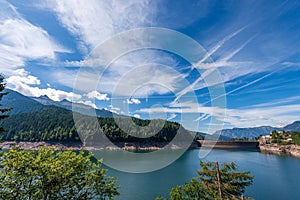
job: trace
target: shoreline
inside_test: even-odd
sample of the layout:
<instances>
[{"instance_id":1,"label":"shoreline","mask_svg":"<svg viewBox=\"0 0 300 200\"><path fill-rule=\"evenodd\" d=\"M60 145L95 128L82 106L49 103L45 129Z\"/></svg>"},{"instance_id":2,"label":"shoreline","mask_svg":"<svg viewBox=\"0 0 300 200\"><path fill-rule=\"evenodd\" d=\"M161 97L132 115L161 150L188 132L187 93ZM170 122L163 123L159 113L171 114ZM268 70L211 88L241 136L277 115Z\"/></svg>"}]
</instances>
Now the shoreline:
<instances>
[{"instance_id":1,"label":"shoreline","mask_svg":"<svg viewBox=\"0 0 300 200\"><path fill-rule=\"evenodd\" d=\"M116 150L139 151L154 151L164 149L184 149L189 145L188 149L210 148L217 149L248 149L253 148L258 149L258 144L251 142L225 142L205 141L203 144L203 141L194 141L188 145L184 143L179 144L175 145L176 144L169 145L169 143L164 143L166 142L148 144L142 143L133 143L135 142L127 143L115 143L115 145L107 144L103 144L100 146L83 146L81 142L43 142L45 141L38 142L18 141L20 142L10 141L5 141L0 143L0 149L7 150L11 149L15 146L27 150L37 150L44 147L54 147L55 150Z\"/></svg>"},{"instance_id":2,"label":"shoreline","mask_svg":"<svg viewBox=\"0 0 300 200\"><path fill-rule=\"evenodd\" d=\"M157 143L153 144L129 143L118 143L114 146L110 145L96 146L97 147L91 146L83 146L82 143L78 142L63 143L61 142L25 142L5 141L0 143L0 150L8 150L17 147L27 150L38 150L44 147L48 148L53 146L55 150L76 150L74 151L81 150L116 150L139 151L154 151L164 149L167 149L163 148L169 144L167 143ZM172 144L171 146L168 146L168 149L182 149L186 147L184 144L180 145L181 144L177 145ZM189 147L189 149L193 149L200 148L199 144L197 142L193 142Z\"/></svg>"},{"instance_id":3,"label":"shoreline","mask_svg":"<svg viewBox=\"0 0 300 200\"><path fill-rule=\"evenodd\" d=\"M261 152L267 154L272 154L282 156L288 156L295 157L300 159L300 146L296 145L288 145L270 144L260 144L259 147Z\"/></svg>"},{"instance_id":4,"label":"shoreline","mask_svg":"<svg viewBox=\"0 0 300 200\"><path fill-rule=\"evenodd\" d=\"M140 144L142 143L119 143L113 146L109 145L101 146L102 147L86 146L84 147L81 142L71 142L67 143L55 142L21 142L9 141L5 141L0 143L0 150L8 150L17 147L27 150L36 150L40 149L44 147L48 148L53 146L55 150L72 150L76 151L83 150L115 150L138 151L154 151L164 149L170 149L174 150L179 149L183 149L185 145L176 145L167 146L169 143ZM272 154L282 156L290 156L295 157L300 159L300 146L294 145L289 145L267 144L259 144L258 148L261 153L268 154ZM198 142L194 141L189 147L188 149L197 149L209 147L215 149L249 149L244 146L240 146L232 145L232 142L225 145L224 146L224 142L218 145L211 147L209 141L206 145L202 145L198 140ZM164 148L166 145L168 148Z\"/></svg>"}]
</instances>

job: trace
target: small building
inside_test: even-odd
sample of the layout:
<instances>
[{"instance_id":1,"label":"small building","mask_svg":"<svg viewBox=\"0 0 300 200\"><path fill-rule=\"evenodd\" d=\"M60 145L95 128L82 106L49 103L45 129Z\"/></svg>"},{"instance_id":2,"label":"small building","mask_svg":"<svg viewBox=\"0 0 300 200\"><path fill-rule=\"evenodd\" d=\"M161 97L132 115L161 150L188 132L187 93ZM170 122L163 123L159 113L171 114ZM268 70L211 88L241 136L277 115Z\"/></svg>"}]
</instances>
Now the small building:
<instances>
[{"instance_id":1,"label":"small building","mask_svg":"<svg viewBox=\"0 0 300 200\"><path fill-rule=\"evenodd\" d=\"M271 135L267 135L263 137L265 137L265 139L271 139L273 137Z\"/></svg>"}]
</instances>

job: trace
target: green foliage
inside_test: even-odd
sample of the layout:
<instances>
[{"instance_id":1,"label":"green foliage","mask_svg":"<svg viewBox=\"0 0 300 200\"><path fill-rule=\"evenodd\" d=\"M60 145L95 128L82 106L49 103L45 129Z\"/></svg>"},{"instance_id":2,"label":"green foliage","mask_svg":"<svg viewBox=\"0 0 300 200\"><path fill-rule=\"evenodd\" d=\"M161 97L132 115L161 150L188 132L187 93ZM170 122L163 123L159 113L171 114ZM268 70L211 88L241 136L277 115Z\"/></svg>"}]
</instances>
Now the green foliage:
<instances>
[{"instance_id":1,"label":"green foliage","mask_svg":"<svg viewBox=\"0 0 300 200\"><path fill-rule=\"evenodd\" d=\"M240 197L244 192L246 187L252 184L253 180L253 176L250 176L250 172L235 172L237 169L236 165L232 162L230 163L225 163L220 170L221 188L223 195L223 199L232 199L236 197ZM218 193L217 178L216 167L216 163L212 162L206 162L208 163L201 162L200 164L202 168L201 170L197 171L200 180L207 194L212 197L217 198L218 196L217 191Z\"/></svg>"},{"instance_id":2,"label":"green foliage","mask_svg":"<svg viewBox=\"0 0 300 200\"><path fill-rule=\"evenodd\" d=\"M6 152L2 152L0 156L0 199L13 200L21 200L26 199L30 200L49 199L55 199L59 200L66 199L87 199L113 199L114 196L119 194L117 190L119 188L114 184L118 181L116 179L105 175L106 171L107 170L101 169L101 161L93 162L91 161L92 157L91 152L84 156L84 152L76 153L72 151L60 151L56 152L52 149L42 149L38 151L28 151L20 149L13 149Z\"/></svg>"},{"instance_id":3,"label":"green foliage","mask_svg":"<svg viewBox=\"0 0 300 200\"><path fill-rule=\"evenodd\" d=\"M183 141L187 139L185 133L191 133L181 127L181 133L177 134L181 124L174 122L170 122L162 120L149 120L133 119L134 123L139 126L133 126L133 123L130 123L131 118L119 118L117 124L114 118L98 118L98 123L94 123L95 121L89 116L82 116L82 119L87 123L81 123L75 128L72 111L52 106L46 106L39 112L16 114L18 115L11 115L10 118L4 120L0 124L2 126L7 130L0 135L0 140L11 141L17 140L18 141L49 141L68 142L81 141L76 130L79 129L81 134L81 139L85 142L88 138L92 141L101 140L101 135L95 131L99 125L104 133L111 141L116 143L135 142L145 143L158 142L169 142L176 136L183 140ZM155 130L160 130L158 133L150 137L146 136L152 134ZM126 127L125 131L119 128L118 124L122 124L122 127ZM130 135L137 135L140 137L135 137ZM163 126L161 130L160 129L161 123ZM142 126L147 128L138 128ZM189 135L193 138L193 134Z\"/></svg>"},{"instance_id":4,"label":"green foliage","mask_svg":"<svg viewBox=\"0 0 300 200\"><path fill-rule=\"evenodd\" d=\"M1 124L5 129L6 131L2 133L0 138L3 140L8 141L16 140L21 141L75 141L79 141L79 138L75 130L74 122L73 121L72 112L66 110L53 107L46 107L39 112L29 113L24 113L16 115L11 115L10 118L4 120Z\"/></svg>"},{"instance_id":5,"label":"green foliage","mask_svg":"<svg viewBox=\"0 0 300 200\"><path fill-rule=\"evenodd\" d=\"M171 189L169 200L185 200L190 199L195 200L200 199L209 200L220 199L219 186L222 193L222 199L230 200L233 199L241 199L246 187L252 184L253 180L253 176L250 176L250 172L236 172L237 169L235 163L224 163L220 169L216 168L216 162L200 162L201 169L197 171L198 176L197 178L193 178L190 182L186 183L182 186L178 186ZM220 182L218 182L218 170L220 175ZM157 200L163 199L164 198L158 197Z\"/></svg>"},{"instance_id":6,"label":"green foliage","mask_svg":"<svg viewBox=\"0 0 300 200\"><path fill-rule=\"evenodd\" d=\"M293 144L300 145L300 132L296 132L276 131L272 131L272 143L276 143L282 145L288 145Z\"/></svg>"},{"instance_id":7,"label":"green foliage","mask_svg":"<svg viewBox=\"0 0 300 200\"><path fill-rule=\"evenodd\" d=\"M192 179L189 183L186 183L182 186L178 186L174 188L171 189L170 195L170 199L173 200L182 200L186 199L193 200L204 199L206 195L205 196L205 191L202 186L196 179Z\"/></svg>"},{"instance_id":8,"label":"green foliage","mask_svg":"<svg viewBox=\"0 0 300 200\"><path fill-rule=\"evenodd\" d=\"M291 135L292 138L294 143L297 145L300 145L300 132L292 132Z\"/></svg>"},{"instance_id":9,"label":"green foliage","mask_svg":"<svg viewBox=\"0 0 300 200\"><path fill-rule=\"evenodd\" d=\"M0 101L2 100L3 96L7 95L8 94L7 92L3 92L3 91L5 88L6 84L4 82L4 78L2 74L0 74ZM6 113L12 109L10 108L2 108L2 104L0 104L0 121L10 116L7 114L3 114ZM0 125L0 133L4 131L4 130Z\"/></svg>"}]
</instances>

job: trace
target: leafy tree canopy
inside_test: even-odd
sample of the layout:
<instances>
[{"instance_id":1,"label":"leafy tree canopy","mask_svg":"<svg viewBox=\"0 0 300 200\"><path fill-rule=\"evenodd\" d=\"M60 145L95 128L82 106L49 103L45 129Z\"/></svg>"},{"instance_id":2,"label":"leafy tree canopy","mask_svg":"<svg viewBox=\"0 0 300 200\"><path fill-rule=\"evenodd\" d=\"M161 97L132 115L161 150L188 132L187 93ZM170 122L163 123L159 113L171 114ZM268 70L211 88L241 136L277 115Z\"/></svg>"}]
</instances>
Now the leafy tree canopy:
<instances>
[{"instance_id":1,"label":"leafy tree canopy","mask_svg":"<svg viewBox=\"0 0 300 200\"><path fill-rule=\"evenodd\" d=\"M38 200L42 199L46 200L51 199L61 200L98 199L113 199L114 196L119 195L116 184L117 180L116 178L106 176L106 170L101 168L101 161L93 162L91 153L87 153L87 155L82 151L78 153L71 151L60 151L56 152L51 148L44 148L38 151L28 151L16 148L8 151L9 152L0 152L0 199L13 200L21 200L25 199L32 200Z\"/></svg>"}]
</instances>

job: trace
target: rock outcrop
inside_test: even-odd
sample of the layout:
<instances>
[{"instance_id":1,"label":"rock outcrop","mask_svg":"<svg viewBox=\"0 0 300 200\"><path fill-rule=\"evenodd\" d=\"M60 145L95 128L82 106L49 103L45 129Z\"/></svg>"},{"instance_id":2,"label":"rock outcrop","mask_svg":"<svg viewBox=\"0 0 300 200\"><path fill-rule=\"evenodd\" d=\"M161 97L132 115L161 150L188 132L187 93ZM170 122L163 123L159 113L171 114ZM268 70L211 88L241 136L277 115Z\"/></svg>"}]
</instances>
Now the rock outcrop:
<instances>
[{"instance_id":1,"label":"rock outcrop","mask_svg":"<svg viewBox=\"0 0 300 200\"><path fill-rule=\"evenodd\" d=\"M260 146L259 147L262 153L268 153L280 155L286 155L295 157L300 158L300 146L296 145L288 145L270 144L260 144Z\"/></svg>"}]
</instances>

